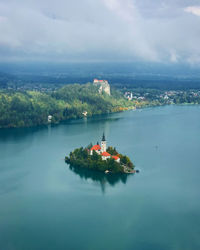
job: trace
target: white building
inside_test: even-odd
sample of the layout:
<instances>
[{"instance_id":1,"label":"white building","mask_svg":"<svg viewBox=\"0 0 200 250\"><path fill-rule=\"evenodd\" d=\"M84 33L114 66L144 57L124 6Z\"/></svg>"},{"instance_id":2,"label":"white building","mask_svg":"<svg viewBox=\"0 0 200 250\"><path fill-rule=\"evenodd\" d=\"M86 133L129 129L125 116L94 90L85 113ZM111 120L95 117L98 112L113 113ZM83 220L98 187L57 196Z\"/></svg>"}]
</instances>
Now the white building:
<instances>
[{"instance_id":1,"label":"white building","mask_svg":"<svg viewBox=\"0 0 200 250\"><path fill-rule=\"evenodd\" d=\"M102 155L102 160L108 160L106 159L111 158L111 156L108 152L104 152L100 155Z\"/></svg>"},{"instance_id":2,"label":"white building","mask_svg":"<svg viewBox=\"0 0 200 250\"><path fill-rule=\"evenodd\" d=\"M120 162L120 158L117 156L111 156L111 153L110 155L107 151L106 153L107 144L104 133L103 134L101 142L101 146L97 143L96 145L92 146L92 148L90 150L90 155L93 155L93 151L94 151L100 155L102 156L102 160L106 160L110 158L112 158L117 162L119 163Z\"/></svg>"},{"instance_id":3,"label":"white building","mask_svg":"<svg viewBox=\"0 0 200 250\"><path fill-rule=\"evenodd\" d=\"M101 144L101 153L106 152L106 142L104 132L102 137Z\"/></svg>"},{"instance_id":4,"label":"white building","mask_svg":"<svg viewBox=\"0 0 200 250\"><path fill-rule=\"evenodd\" d=\"M48 123L51 123L52 119L52 116L50 114L48 117Z\"/></svg>"},{"instance_id":5,"label":"white building","mask_svg":"<svg viewBox=\"0 0 200 250\"><path fill-rule=\"evenodd\" d=\"M132 100L133 98L133 93L131 92L125 92L124 97L125 95L125 98L129 99L127 100Z\"/></svg>"}]
</instances>

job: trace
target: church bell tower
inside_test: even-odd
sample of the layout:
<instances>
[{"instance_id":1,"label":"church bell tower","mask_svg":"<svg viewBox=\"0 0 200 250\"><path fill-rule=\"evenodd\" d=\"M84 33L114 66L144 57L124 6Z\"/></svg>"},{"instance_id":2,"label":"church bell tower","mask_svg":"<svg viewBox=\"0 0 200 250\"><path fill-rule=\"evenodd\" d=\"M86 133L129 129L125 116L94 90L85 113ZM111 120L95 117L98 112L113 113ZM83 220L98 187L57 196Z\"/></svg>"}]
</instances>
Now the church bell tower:
<instances>
[{"instance_id":1,"label":"church bell tower","mask_svg":"<svg viewBox=\"0 0 200 250\"><path fill-rule=\"evenodd\" d=\"M106 152L106 141L104 133L103 134L101 142L101 152L103 152L101 153Z\"/></svg>"}]
</instances>

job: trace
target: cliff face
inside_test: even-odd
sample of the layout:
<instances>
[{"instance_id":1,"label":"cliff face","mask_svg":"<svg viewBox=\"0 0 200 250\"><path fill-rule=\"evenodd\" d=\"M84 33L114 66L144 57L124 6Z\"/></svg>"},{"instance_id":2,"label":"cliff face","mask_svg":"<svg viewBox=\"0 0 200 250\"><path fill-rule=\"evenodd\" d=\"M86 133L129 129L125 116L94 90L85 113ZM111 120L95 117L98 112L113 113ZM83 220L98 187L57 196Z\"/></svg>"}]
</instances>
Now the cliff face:
<instances>
[{"instance_id":1,"label":"cliff face","mask_svg":"<svg viewBox=\"0 0 200 250\"><path fill-rule=\"evenodd\" d=\"M99 86L99 93L105 92L106 93L109 95L110 95L110 86L107 80L102 80L94 79L93 84L97 86Z\"/></svg>"}]
</instances>

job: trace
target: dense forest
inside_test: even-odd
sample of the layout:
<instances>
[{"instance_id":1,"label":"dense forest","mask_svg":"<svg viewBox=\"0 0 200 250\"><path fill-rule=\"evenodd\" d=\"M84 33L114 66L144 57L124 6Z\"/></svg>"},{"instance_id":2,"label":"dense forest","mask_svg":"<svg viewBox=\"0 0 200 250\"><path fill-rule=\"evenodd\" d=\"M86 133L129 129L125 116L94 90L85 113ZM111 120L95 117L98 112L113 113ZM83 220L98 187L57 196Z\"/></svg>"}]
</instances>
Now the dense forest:
<instances>
[{"instance_id":1,"label":"dense forest","mask_svg":"<svg viewBox=\"0 0 200 250\"><path fill-rule=\"evenodd\" d=\"M48 115L52 115L52 123L57 123L72 118L78 118L83 117L83 112L86 111L89 117L95 114L100 114L120 111L126 108L130 108L134 104L127 101L119 91L112 91L111 97L106 94L99 94L98 88L89 83L87 84L79 84L67 85L54 91L45 92L35 91L28 91L2 90L0 92L0 128L11 127L26 127L47 124Z\"/></svg>"},{"instance_id":2,"label":"dense forest","mask_svg":"<svg viewBox=\"0 0 200 250\"><path fill-rule=\"evenodd\" d=\"M83 117L83 112L87 111L87 116L90 116L98 114L103 114L136 108L175 104L200 104L200 91L191 90L185 91L163 91L156 89L130 88L127 86L123 86L123 88L116 89L112 87L111 90L111 96L104 93L100 95L97 87L90 83L85 84L69 84L54 90L30 90L0 89L0 128L21 127L27 127L48 124L48 115L52 115L52 123L58 123L65 120ZM132 92L133 96L132 101L125 98L127 91Z\"/></svg>"}]
</instances>

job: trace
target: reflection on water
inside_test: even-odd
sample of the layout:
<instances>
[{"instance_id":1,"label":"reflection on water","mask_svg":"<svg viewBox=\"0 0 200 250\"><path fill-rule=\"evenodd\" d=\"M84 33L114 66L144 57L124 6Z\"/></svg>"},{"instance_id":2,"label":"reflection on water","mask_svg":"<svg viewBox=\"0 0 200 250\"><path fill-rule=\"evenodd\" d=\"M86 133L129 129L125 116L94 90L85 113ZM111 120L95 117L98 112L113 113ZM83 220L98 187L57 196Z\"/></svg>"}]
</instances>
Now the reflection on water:
<instances>
[{"instance_id":1,"label":"reflection on water","mask_svg":"<svg viewBox=\"0 0 200 250\"><path fill-rule=\"evenodd\" d=\"M63 121L62 124L80 124L86 121L90 122L91 123L98 123L107 122L107 123L111 122L115 122L121 119L123 119L121 118L119 113L114 113L116 114L107 114L99 115L95 115L91 117L83 117L83 119L74 119Z\"/></svg>"},{"instance_id":2,"label":"reflection on water","mask_svg":"<svg viewBox=\"0 0 200 250\"><path fill-rule=\"evenodd\" d=\"M40 126L36 127L20 128L10 128L0 129L0 145L2 144L4 147L5 143L20 143L21 141L24 142L24 140L29 139L27 140L33 139L33 134L38 134L41 132L46 130L48 128L45 126Z\"/></svg>"},{"instance_id":3,"label":"reflection on water","mask_svg":"<svg viewBox=\"0 0 200 250\"><path fill-rule=\"evenodd\" d=\"M199 180L200 172L199 164L200 160L200 141L198 136L200 128L200 106L187 106L181 107L173 105L164 107L139 111L121 113L105 116L69 121L63 124L33 128L11 129L0 129L0 250L30 250L43 249L54 250L77 249L86 250L91 249L100 250L104 249L115 250L127 249L146 250L195 250L200 249L200 203L199 194L200 184ZM74 148L87 145L91 140L94 144L102 135L103 130L108 138L108 144L116 146L119 151L129 156L142 171L140 175L112 175L81 169L70 168L63 160L64 156L69 154Z\"/></svg>"},{"instance_id":4,"label":"reflection on water","mask_svg":"<svg viewBox=\"0 0 200 250\"><path fill-rule=\"evenodd\" d=\"M72 167L74 166L69 166L69 169L73 171L75 173L79 175L81 179L85 179L86 180L90 179L95 182L99 184L100 184L103 193L105 193L107 183L108 184L111 186L115 186L117 183L121 182L125 184L126 184L128 177L133 176L133 174L128 174L130 175L124 174L106 174L101 172L88 170L89 169L78 168Z\"/></svg>"}]
</instances>

